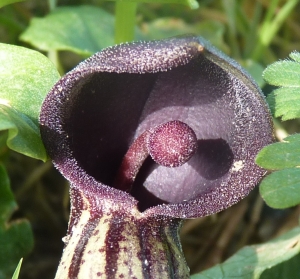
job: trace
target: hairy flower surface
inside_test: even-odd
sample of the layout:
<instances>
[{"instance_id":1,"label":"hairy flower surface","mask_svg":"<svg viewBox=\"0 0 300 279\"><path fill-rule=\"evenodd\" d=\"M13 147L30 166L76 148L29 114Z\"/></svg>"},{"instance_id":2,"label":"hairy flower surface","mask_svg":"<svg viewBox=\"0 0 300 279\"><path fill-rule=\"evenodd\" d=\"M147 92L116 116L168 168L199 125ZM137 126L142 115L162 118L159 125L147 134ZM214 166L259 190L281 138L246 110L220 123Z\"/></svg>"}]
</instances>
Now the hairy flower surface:
<instances>
[{"instance_id":1,"label":"hairy flower surface","mask_svg":"<svg viewBox=\"0 0 300 279\"><path fill-rule=\"evenodd\" d=\"M271 121L267 107L259 89L249 76L234 62L199 38L193 37L179 37L161 41L125 44L109 48L89 58L61 79L52 90L44 103L41 116L41 128L44 141L48 151L55 164L68 179L80 187L92 187L100 193L127 198L134 203L138 200L140 209L154 211L174 217L196 217L214 213L228 207L243 198L258 183L265 171L255 165L254 158L261 148L272 141ZM185 164L175 169L159 165L149 157L140 170L129 193L120 193L117 187L110 189L124 155L134 140L146 130L172 120L179 120L189 125L195 131L198 141L197 153Z\"/></svg>"},{"instance_id":2,"label":"hairy flower surface","mask_svg":"<svg viewBox=\"0 0 300 279\"><path fill-rule=\"evenodd\" d=\"M235 62L200 38L193 36L186 36L157 41L129 43L108 48L94 55L80 64L73 70L60 79L48 95L43 105L40 118L42 137L47 150L55 165L71 183L72 210L68 233L72 236L72 227L80 223L82 211L88 208L94 222L99 210L110 212L116 207L118 212L138 214L137 220L149 218L164 218L169 221L175 218L190 218L204 216L218 212L236 203L247 195L260 180L266 172L253 162L259 150L273 141L271 118L263 96L259 88L249 75ZM188 278L180 275L169 278ZM147 266L151 265L151 260L147 259ZM86 198L89 205L84 207Z\"/></svg>"}]
</instances>

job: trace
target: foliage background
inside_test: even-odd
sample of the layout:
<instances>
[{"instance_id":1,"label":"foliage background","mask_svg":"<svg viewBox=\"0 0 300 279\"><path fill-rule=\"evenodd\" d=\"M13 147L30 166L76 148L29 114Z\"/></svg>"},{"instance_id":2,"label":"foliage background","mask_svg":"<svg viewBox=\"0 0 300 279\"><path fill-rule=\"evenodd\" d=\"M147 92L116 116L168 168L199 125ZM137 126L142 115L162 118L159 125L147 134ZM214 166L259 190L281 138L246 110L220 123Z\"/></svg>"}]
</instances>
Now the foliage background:
<instances>
[{"instance_id":1,"label":"foliage background","mask_svg":"<svg viewBox=\"0 0 300 279\"><path fill-rule=\"evenodd\" d=\"M157 39L185 33L194 33L204 37L248 69L267 95L274 89L262 79L262 73L266 66L278 60L287 58L294 49L300 51L300 1L258 0L223 0L218 1L208 0L198 0L199 9L192 9L186 5L153 1L149 3L137 3L134 39ZM115 2L95 0L70 0L48 1L31 0L9 5L0 9L0 42L39 50L51 59L61 74L71 69L87 56L123 38L114 29ZM54 168L49 161L45 163L25 156L9 149L6 145L7 131L2 131L0 135L0 159L8 172L12 189L19 208L10 218L11 221L25 218L30 221L34 236L34 247L31 253L24 258L19 278L53 278L64 246L61 239L66 233L69 207L68 184ZM275 237L283 234L298 226L300 209L299 205L289 208L278 210L267 206L261 197L257 188L245 199L238 204L221 213L203 218L186 221L181 232L183 248L192 273L197 273L224 261L245 245L264 243ZM62 21L48 17L55 12L55 7L69 7L69 10L81 5L89 5L101 9L102 15L93 17L94 24L90 26L84 21L85 28L95 33L92 38L98 34L97 40L90 44L85 31L79 36L78 32L69 33L71 37L66 38L64 32L61 40L56 32L62 30L60 26L68 26L68 17ZM278 118L275 122L275 134L278 140L300 131L299 118L282 122ZM275 278L274 274L286 274L285 278L296 278L286 273L289 268L278 266L271 274L263 273L262 278ZM291 258L295 263L299 262L299 254ZM38 19L46 17L50 20L46 22ZM240 278L261 278L260 277L241 277ZM294 231L295 235L299 235L299 231ZM72 27L73 20L68 28ZM89 10L88 15L93 15Z\"/></svg>"}]
</instances>

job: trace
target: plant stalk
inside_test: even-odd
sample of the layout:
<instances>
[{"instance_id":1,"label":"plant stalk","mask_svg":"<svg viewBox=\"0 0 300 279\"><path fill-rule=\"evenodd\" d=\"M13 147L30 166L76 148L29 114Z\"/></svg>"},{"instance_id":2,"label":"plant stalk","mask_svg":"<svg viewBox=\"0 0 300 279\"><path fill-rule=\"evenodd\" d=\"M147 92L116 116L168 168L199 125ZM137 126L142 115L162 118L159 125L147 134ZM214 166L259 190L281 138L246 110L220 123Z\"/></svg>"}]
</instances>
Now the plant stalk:
<instances>
[{"instance_id":1,"label":"plant stalk","mask_svg":"<svg viewBox=\"0 0 300 279\"><path fill-rule=\"evenodd\" d=\"M115 43L117 44L125 42L129 42L134 40L134 34L135 30L136 18L137 3L135 2L127 2L117 1L116 3L115 18Z\"/></svg>"}]
</instances>

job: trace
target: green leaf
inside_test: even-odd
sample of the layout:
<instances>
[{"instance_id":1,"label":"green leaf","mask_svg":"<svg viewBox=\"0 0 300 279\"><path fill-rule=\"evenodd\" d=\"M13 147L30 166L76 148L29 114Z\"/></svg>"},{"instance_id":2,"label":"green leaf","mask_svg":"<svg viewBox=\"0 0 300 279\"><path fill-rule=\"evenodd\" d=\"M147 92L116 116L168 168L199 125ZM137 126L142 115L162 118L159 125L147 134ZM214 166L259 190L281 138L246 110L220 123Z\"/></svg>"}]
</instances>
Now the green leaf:
<instances>
[{"instance_id":1,"label":"green leaf","mask_svg":"<svg viewBox=\"0 0 300 279\"><path fill-rule=\"evenodd\" d=\"M285 60L287 61L279 61L274 63L267 67L263 74L263 77L269 84L277 86L295 87L299 88L300 86L300 63L295 61L291 61Z\"/></svg>"},{"instance_id":2,"label":"green leaf","mask_svg":"<svg viewBox=\"0 0 300 279\"><path fill-rule=\"evenodd\" d=\"M270 93L267 98L268 102L275 117L281 117L282 115L282 121L298 118L300 117L300 86L298 89L297 87L293 88L286 87L282 87L282 88L277 89Z\"/></svg>"},{"instance_id":3,"label":"green leaf","mask_svg":"<svg viewBox=\"0 0 300 279\"><path fill-rule=\"evenodd\" d=\"M104 48L114 44L114 17L110 14L99 8L92 6L80 6L76 7L59 7L45 17L43 18L33 18L28 29L21 35L20 39L31 44L38 49L46 51L57 50L68 50L84 56L89 56L99 51Z\"/></svg>"},{"instance_id":4,"label":"green leaf","mask_svg":"<svg viewBox=\"0 0 300 279\"><path fill-rule=\"evenodd\" d=\"M274 172L264 178L260 184L260 193L262 197L269 206L275 208L286 208L294 206L300 204L300 168L289 168L291 169L286 169Z\"/></svg>"},{"instance_id":5,"label":"green leaf","mask_svg":"<svg viewBox=\"0 0 300 279\"><path fill-rule=\"evenodd\" d=\"M300 264L299 266L300 258L300 254L298 254L290 259L281 263L270 269L266 269L262 274L260 278L261 279L283 279L281 278L290 279L296 278L299 276L300 272Z\"/></svg>"},{"instance_id":6,"label":"green leaf","mask_svg":"<svg viewBox=\"0 0 300 279\"><path fill-rule=\"evenodd\" d=\"M212 268L195 275L191 276L191 279L213 279L217 278L228 279L254 279L265 278L263 279L272 278L288 278L278 274L274 273L278 272L277 265L292 259L300 253L300 228L298 227L285 234L265 244L249 246L243 248L225 262L217 265ZM294 277L289 278L298 278L300 266L298 262L298 265L294 266ZM273 275L273 277L266 277L266 275ZM264 274L267 270L268 274ZM274 272L272 270L274 266Z\"/></svg>"},{"instance_id":7,"label":"green leaf","mask_svg":"<svg viewBox=\"0 0 300 279\"><path fill-rule=\"evenodd\" d=\"M23 259L21 259L18 264L18 266L17 266L15 271L12 277L12 279L18 279L22 263Z\"/></svg>"},{"instance_id":8,"label":"green leaf","mask_svg":"<svg viewBox=\"0 0 300 279\"><path fill-rule=\"evenodd\" d=\"M9 179L5 170L1 164L0 167L0 248L0 279L5 279L11 276L13 273L17 264L21 258L25 256L32 250L33 246L33 236L31 228L29 222L25 220L17 220L9 222L13 212L17 209L17 206L12 193L10 189Z\"/></svg>"},{"instance_id":9,"label":"green leaf","mask_svg":"<svg viewBox=\"0 0 300 279\"><path fill-rule=\"evenodd\" d=\"M284 142L280 142L269 145L263 148L259 153L256 158L256 163L260 166L267 169L275 170L300 166L300 133L291 137L284 138Z\"/></svg>"},{"instance_id":10,"label":"green leaf","mask_svg":"<svg viewBox=\"0 0 300 279\"><path fill-rule=\"evenodd\" d=\"M0 105L0 130L8 130L8 135L7 146L13 150L17 151L27 156L28 156L45 161L47 157L45 149L41 140L38 126L28 117L26 115L19 112L13 108L6 105Z\"/></svg>"},{"instance_id":11,"label":"green leaf","mask_svg":"<svg viewBox=\"0 0 300 279\"><path fill-rule=\"evenodd\" d=\"M268 95L267 99L270 106L272 112L275 117L282 117L282 120L288 120L300 117L300 52L293 52L289 55L292 60L278 61L268 67L263 73L263 77L269 84L282 87L275 90Z\"/></svg>"},{"instance_id":12,"label":"green leaf","mask_svg":"<svg viewBox=\"0 0 300 279\"><path fill-rule=\"evenodd\" d=\"M1 8L5 6L13 3L25 1L26 0L0 0L0 8Z\"/></svg>"},{"instance_id":13,"label":"green leaf","mask_svg":"<svg viewBox=\"0 0 300 279\"><path fill-rule=\"evenodd\" d=\"M39 130L38 118L42 102L48 92L54 84L60 77L58 72L48 58L38 52L12 45L0 44L0 81L1 85L0 94L0 130L9 130L8 146L12 149L16 151L31 157L43 160L47 159L45 151L40 137Z\"/></svg>"},{"instance_id":14,"label":"green leaf","mask_svg":"<svg viewBox=\"0 0 300 279\"><path fill-rule=\"evenodd\" d=\"M296 51L295 51L291 53L290 53L289 57L294 60L300 63L300 53Z\"/></svg>"}]
</instances>

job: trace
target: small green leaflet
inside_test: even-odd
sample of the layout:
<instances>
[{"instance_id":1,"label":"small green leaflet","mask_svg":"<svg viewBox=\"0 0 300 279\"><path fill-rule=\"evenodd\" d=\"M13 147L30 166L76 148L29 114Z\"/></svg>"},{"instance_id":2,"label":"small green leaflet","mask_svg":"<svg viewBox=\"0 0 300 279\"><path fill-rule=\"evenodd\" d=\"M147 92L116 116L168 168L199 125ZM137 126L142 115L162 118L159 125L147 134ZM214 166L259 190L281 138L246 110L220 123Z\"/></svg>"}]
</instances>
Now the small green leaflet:
<instances>
[{"instance_id":1,"label":"small green leaflet","mask_svg":"<svg viewBox=\"0 0 300 279\"><path fill-rule=\"evenodd\" d=\"M293 52L289 55L291 59L292 59L300 63L300 53L295 51Z\"/></svg>"},{"instance_id":2,"label":"small green leaflet","mask_svg":"<svg viewBox=\"0 0 300 279\"><path fill-rule=\"evenodd\" d=\"M270 174L261 181L260 186L260 193L262 197L268 205L274 208L286 208L294 206L300 203L300 134L295 134L284 139L284 141L272 144L262 149L257 156L256 163L261 167L272 170L280 170Z\"/></svg>"},{"instance_id":3,"label":"small green leaflet","mask_svg":"<svg viewBox=\"0 0 300 279\"><path fill-rule=\"evenodd\" d=\"M292 60L279 61L272 64L263 72L263 77L266 81L268 83L275 86L279 86L281 88L276 89L268 95L267 99L270 105L272 111L275 117L282 117L282 120L288 120L300 117L300 52L292 52L289 56Z\"/></svg>"},{"instance_id":4,"label":"small green leaflet","mask_svg":"<svg viewBox=\"0 0 300 279\"><path fill-rule=\"evenodd\" d=\"M198 274L191 276L191 279L214 279L218 278L227 279L263 279L286 278L298 278L300 273L300 267L299 262L293 260L294 258L299 257L300 249L300 228L298 227L271 241L264 244L244 247L229 259L223 263L215 266ZM285 268L280 265L287 265ZM287 273L290 277L286 277Z\"/></svg>"},{"instance_id":5,"label":"small green leaflet","mask_svg":"<svg viewBox=\"0 0 300 279\"><path fill-rule=\"evenodd\" d=\"M12 149L18 152L37 159L47 160L47 155L40 137L38 119L41 106L44 98L51 88L60 77L59 73L49 59L40 53L26 48L10 45L0 44L0 81L1 85L0 92L0 130L8 130L8 138L7 145Z\"/></svg>"},{"instance_id":6,"label":"small green leaflet","mask_svg":"<svg viewBox=\"0 0 300 279\"><path fill-rule=\"evenodd\" d=\"M284 169L270 174L261 182L260 187L260 193L263 198L267 204L271 207L280 209L287 208L300 204L300 168L287 168L289 169Z\"/></svg>"},{"instance_id":7,"label":"small green leaflet","mask_svg":"<svg viewBox=\"0 0 300 279\"><path fill-rule=\"evenodd\" d=\"M263 148L258 154L256 159L256 163L260 166L266 169L272 170L276 170L294 167L300 167L300 134L296 134L283 139L285 141L272 144Z\"/></svg>"},{"instance_id":8,"label":"small green leaflet","mask_svg":"<svg viewBox=\"0 0 300 279\"><path fill-rule=\"evenodd\" d=\"M283 142L275 143L262 149L257 156L256 163L260 166L266 169L279 171L272 173L263 179L260 185L260 192L262 197L269 206L276 208L286 208L300 204L300 134L296 134L285 138ZM300 52L293 52L288 56L293 60L278 61L268 67L263 74L264 78L269 84L280 87L268 95L267 99L270 105L272 111L275 117L282 117L282 120L288 120L300 117Z\"/></svg>"},{"instance_id":9,"label":"small green leaflet","mask_svg":"<svg viewBox=\"0 0 300 279\"><path fill-rule=\"evenodd\" d=\"M300 66L299 62L290 60L285 60L283 61L278 61L274 63L267 67L268 68L264 71L263 76L266 81L267 82L272 85L284 87L300 87Z\"/></svg>"}]
</instances>

